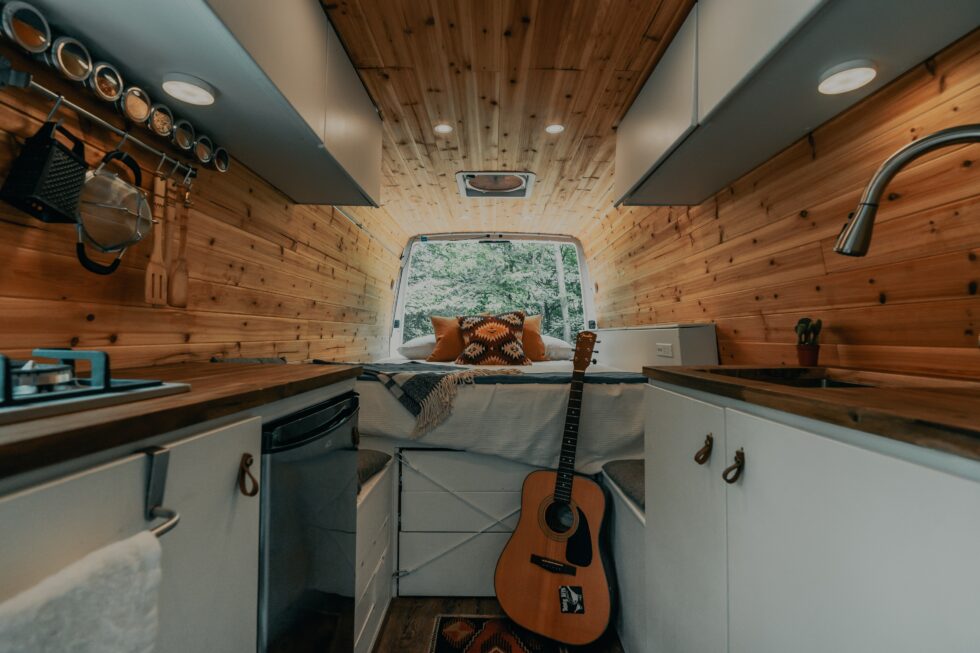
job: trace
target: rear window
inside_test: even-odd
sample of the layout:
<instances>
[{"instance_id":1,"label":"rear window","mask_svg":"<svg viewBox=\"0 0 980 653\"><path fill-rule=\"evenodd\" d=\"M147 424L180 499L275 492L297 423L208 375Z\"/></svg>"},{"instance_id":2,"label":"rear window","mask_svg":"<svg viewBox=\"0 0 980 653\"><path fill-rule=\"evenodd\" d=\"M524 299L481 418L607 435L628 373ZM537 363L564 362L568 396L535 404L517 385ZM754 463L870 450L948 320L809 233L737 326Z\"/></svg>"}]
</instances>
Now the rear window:
<instances>
[{"instance_id":1,"label":"rear window","mask_svg":"<svg viewBox=\"0 0 980 653\"><path fill-rule=\"evenodd\" d=\"M416 242L411 250L405 300L403 342L432 332L430 315L452 316L524 310L527 315L541 314L543 334L571 341L584 326L582 286L577 248L570 243L526 241L517 240L503 242L447 241Z\"/></svg>"}]
</instances>

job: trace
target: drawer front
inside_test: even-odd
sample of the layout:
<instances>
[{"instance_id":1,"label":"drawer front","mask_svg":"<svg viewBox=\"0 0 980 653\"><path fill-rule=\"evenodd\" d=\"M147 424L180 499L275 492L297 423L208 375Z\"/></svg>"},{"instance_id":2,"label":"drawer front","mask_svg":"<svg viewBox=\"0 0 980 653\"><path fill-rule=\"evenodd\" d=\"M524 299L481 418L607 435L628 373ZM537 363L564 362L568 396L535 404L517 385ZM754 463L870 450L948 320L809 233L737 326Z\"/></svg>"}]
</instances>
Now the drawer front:
<instances>
[{"instance_id":1,"label":"drawer front","mask_svg":"<svg viewBox=\"0 0 980 653\"><path fill-rule=\"evenodd\" d=\"M470 534L432 533L401 533L399 550L400 568L405 571L420 567L399 580L399 596L494 596L493 577L498 558L509 538L509 533L486 533L474 536Z\"/></svg>"},{"instance_id":2,"label":"drawer front","mask_svg":"<svg viewBox=\"0 0 980 653\"><path fill-rule=\"evenodd\" d=\"M371 575L364 592L360 594L355 606L355 621L354 625L355 641L354 653L370 653L383 621L391 596L391 568L390 557L386 550L372 571Z\"/></svg>"},{"instance_id":3,"label":"drawer front","mask_svg":"<svg viewBox=\"0 0 980 653\"><path fill-rule=\"evenodd\" d=\"M444 492L446 487L458 492L520 492L525 476L539 468L491 456L454 451L402 450L402 492Z\"/></svg>"},{"instance_id":4,"label":"drawer front","mask_svg":"<svg viewBox=\"0 0 980 653\"><path fill-rule=\"evenodd\" d=\"M404 492L402 496L401 515L401 530L411 532L512 532L519 518L521 494L517 492L462 492L455 494L444 492Z\"/></svg>"},{"instance_id":5,"label":"drawer front","mask_svg":"<svg viewBox=\"0 0 980 653\"><path fill-rule=\"evenodd\" d=\"M368 584L379 559L385 554L391 543L390 521L386 520L379 531L372 537L362 537L359 533L357 537L355 596L360 597Z\"/></svg>"},{"instance_id":6,"label":"drawer front","mask_svg":"<svg viewBox=\"0 0 980 653\"><path fill-rule=\"evenodd\" d=\"M393 467L389 466L374 479L372 484L362 491L358 498L357 517L357 534L359 550L364 548L360 541L373 539L386 521L390 521L390 517L393 512L393 493L392 484L394 476Z\"/></svg>"}]
</instances>

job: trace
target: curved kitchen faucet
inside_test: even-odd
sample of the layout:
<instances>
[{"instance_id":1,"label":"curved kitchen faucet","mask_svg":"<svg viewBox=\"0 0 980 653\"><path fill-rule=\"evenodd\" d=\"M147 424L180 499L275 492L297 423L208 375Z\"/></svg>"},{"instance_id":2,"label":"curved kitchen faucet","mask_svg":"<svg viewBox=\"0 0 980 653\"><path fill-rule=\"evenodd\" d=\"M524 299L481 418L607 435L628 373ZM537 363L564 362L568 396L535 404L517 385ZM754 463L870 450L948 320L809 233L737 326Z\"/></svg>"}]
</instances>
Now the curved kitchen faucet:
<instances>
[{"instance_id":1,"label":"curved kitchen faucet","mask_svg":"<svg viewBox=\"0 0 980 653\"><path fill-rule=\"evenodd\" d=\"M834 249L837 253L850 256L863 256L867 254L871 240L873 224L883 192L894 176L909 163L929 152L943 147L960 144L980 142L980 124L971 124L941 130L907 145L888 158L879 168L865 190L856 211L850 218L837 239Z\"/></svg>"}]
</instances>

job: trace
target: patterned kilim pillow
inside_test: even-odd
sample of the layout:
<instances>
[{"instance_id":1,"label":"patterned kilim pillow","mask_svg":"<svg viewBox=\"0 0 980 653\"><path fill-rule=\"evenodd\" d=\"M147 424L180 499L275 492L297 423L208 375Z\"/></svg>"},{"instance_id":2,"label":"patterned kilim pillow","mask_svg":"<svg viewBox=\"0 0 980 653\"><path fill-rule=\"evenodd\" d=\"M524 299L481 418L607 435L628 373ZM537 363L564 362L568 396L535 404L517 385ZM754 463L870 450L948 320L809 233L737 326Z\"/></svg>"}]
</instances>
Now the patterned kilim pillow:
<instances>
[{"instance_id":1,"label":"patterned kilim pillow","mask_svg":"<svg viewBox=\"0 0 980 653\"><path fill-rule=\"evenodd\" d=\"M459 364L478 365L530 365L531 361L525 354L522 342L525 314L519 311L490 316L462 316L458 317L464 343L464 349L455 362Z\"/></svg>"}]
</instances>

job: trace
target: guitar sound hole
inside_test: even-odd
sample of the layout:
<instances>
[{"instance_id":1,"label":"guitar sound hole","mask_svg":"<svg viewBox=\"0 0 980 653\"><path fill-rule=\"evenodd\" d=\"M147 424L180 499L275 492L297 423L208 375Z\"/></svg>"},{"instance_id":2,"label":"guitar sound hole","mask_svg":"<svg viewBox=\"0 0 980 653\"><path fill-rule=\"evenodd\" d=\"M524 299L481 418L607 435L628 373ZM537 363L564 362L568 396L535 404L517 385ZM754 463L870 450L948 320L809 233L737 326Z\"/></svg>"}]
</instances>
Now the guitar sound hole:
<instances>
[{"instance_id":1,"label":"guitar sound hole","mask_svg":"<svg viewBox=\"0 0 980 653\"><path fill-rule=\"evenodd\" d=\"M548 506L545 513L545 519L547 526L556 533L562 534L571 529L574 523L574 514L569 504L560 502L555 502Z\"/></svg>"}]
</instances>

